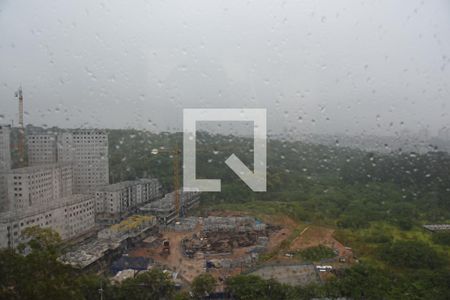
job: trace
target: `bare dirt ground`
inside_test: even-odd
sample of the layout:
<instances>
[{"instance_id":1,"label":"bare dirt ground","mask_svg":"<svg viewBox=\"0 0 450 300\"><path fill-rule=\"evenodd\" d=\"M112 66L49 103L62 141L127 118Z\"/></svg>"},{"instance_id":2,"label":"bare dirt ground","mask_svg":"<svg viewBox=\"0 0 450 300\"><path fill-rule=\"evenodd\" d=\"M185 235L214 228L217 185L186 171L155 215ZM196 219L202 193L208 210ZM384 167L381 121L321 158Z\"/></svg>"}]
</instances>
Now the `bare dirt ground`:
<instances>
[{"instance_id":1,"label":"bare dirt ground","mask_svg":"<svg viewBox=\"0 0 450 300\"><path fill-rule=\"evenodd\" d=\"M306 228L303 233L299 234L299 236L291 242L290 249L292 251L300 250L321 245L327 246L331 248L339 250L339 256L344 256L347 252L344 245L342 244L333 237L334 230L329 228L311 225Z\"/></svg>"},{"instance_id":2,"label":"bare dirt ground","mask_svg":"<svg viewBox=\"0 0 450 300\"><path fill-rule=\"evenodd\" d=\"M155 261L156 263L173 271L178 273L183 280L190 282L198 275L204 272L204 259L189 259L183 256L181 246L181 240L187 237L191 237L193 233L198 233L201 227L197 226L194 231L186 232L177 232L171 231L163 232L163 239L169 240L171 253L167 256L160 255L162 249L162 245L158 245L158 247L152 248L137 248L130 251L129 256L140 256L149 257Z\"/></svg>"},{"instance_id":3,"label":"bare dirt ground","mask_svg":"<svg viewBox=\"0 0 450 300\"><path fill-rule=\"evenodd\" d=\"M267 252L275 252L275 255L270 259L272 262L293 260L292 258L286 257L285 253L298 251L307 248L317 246L321 244L339 250L339 256L351 256L351 250L347 250L342 244L333 237L333 229L312 225L305 226L297 236L293 238L294 231L302 225L287 217L275 216L259 216L267 224L272 224L281 228L270 233L267 248ZM198 225L194 230L186 232L164 231L161 241L165 239L170 240L171 251L170 255L166 256L159 255L162 250L162 243L154 247L143 247L134 249L129 252L129 256L142 256L152 258L157 264L166 268L179 274L179 278L190 284L194 278L200 274L206 271L205 267L206 261L205 257L201 255L196 255L192 258L185 257L182 253L181 244L181 240L185 238L191 238L194 233L197 234L202 230L201 225ZM241 266L230 269L226 268L212 269L208 272L218 279L219 287L219 291L222 284L227 277L236 275L240 273L244 270ZM234 259L242 257L247 254L252 247L241 247L239 248L234 248L232 253L221 258ZM241 216L250 215L245 213L232 211L213 211L208 215L225 217L236 216ZM289 244L281 249L279 245L289 238L292 240ZM325 276L332 274L319 274Z\"/></svg>"},{"instance_id":4,"label":"bare dirt ground","mask_svg":"<svg viewBox=\"0 0 450 300\"><path fill-rule=\"evenodd\" d=\"M193 231L185 232L166 231L162 232L163 236L161 240L165 240L166 239L170 241L171 253L167 256L160 255L162 248L162 244L154 248L142 247L131 250L128 254L131 256L142 256L151 258L159 265L170 270L178 273L180 278L190 284L194 278L200 274L205 272L205 257L201 255L197 255L192 258L185 257L182 253L181 241L185 238L190 238L194 233L197 234L201 231L201 225L198 225ZM228 277L242 272L242 268L234 268L230 269L212 269L210 273L218 279L219 283ZM234 248L231 254L223 256L223 258L232 259L236 259L245 255L252 247L246 247Z\"/></svg>"}]
</instances>

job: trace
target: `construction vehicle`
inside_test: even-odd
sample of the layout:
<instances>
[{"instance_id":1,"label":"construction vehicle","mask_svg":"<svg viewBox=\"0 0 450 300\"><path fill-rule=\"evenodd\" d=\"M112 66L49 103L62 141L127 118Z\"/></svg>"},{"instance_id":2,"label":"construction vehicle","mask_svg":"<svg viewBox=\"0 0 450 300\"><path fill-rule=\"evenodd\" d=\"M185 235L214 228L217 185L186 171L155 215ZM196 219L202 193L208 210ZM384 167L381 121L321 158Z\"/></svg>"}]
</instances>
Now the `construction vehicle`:
<instances>
[{"instance_id":1,"label":"construction vehicle","mask_svg":"<svg viewBox=\"0 0 450 300\"><path fill-rule=\"evenodd\" d=\"M160 253L161 256L166 257L169 255L170 255L170 241L166 239L165 241L164 239L162 245L163 247Z\"/></svg>"}]
</instances>

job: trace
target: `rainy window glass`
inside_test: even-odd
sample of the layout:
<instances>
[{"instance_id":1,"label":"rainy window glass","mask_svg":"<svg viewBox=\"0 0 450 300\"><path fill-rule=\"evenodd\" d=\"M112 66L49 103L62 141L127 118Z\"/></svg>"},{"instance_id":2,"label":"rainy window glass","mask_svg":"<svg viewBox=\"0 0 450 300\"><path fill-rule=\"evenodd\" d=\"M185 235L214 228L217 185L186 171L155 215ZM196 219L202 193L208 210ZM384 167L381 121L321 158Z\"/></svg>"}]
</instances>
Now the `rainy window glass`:
<instances>
[{"instance_id":1,"label":"rainy window glass","mask_svg":"<svg viewBox=\"0 0 450 300\"><path fill-rule=\"evenodd\" d=\"M450 3L444 0L378 1L180 1L46 1L0 0L0 299L447 299L450 295L450 17Z\"/></svg>"}]
</instances>

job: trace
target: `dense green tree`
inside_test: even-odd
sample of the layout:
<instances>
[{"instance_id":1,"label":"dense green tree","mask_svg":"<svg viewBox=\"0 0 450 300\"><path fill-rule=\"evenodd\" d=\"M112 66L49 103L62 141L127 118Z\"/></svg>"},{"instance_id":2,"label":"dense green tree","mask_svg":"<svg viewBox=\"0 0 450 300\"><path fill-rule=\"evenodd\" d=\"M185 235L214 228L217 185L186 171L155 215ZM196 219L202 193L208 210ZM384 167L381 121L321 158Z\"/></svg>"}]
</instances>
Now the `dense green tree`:
<instances>
[{"instance_id":1,"label":"dense green tree","mask_svg":"<svg viewBox=\"0 0 450 300\"><path fill-rule=\"evenodd\" d=\"M138 275L137 277L124 280L117 292L116 299L127 300L132 299L149 300L166 299L172 297L174 294L174 283L167 274L158 269L153 269L149 271Z\"/></svg>"},{"instance_id":2,"label":"dense green tree","mask_svg":"<svg viewBox=\"0 0 450 300\"><path fill-rule=\"evenodd\" d=\"M302 290L280 283L274 280L266 280L254 275L236 275L238 276L228 278L226 282L226 290L231 294L234 299L241 300L260 299L269 300L276 299L280 300L295 299L300 299L298 295L303 292Z\"/></svg>"},{"instance_id":3,"label":"dense green tree","mask_svg":"<svg viewBox=\"0 0 450 300\"><path fill-rule=\"evenodd\" d=\"M203 273L194 278L194 279L191 285L191 290L194 297L197 298L201 299L203 297L207 296L214 291L215 288L217 283L215 278L211 275L208 273Z\"/></svg>"},{"instance_id":4,"label":"dense green tree","mask_svg":"<svg viewBox=\"0 0 450 300\"><path fill-rule=\"evenodd\" d=\"M426 243L418 241L397 241L381 247L379 252L380 258L392 265L397 267L416 268L428 268L433 269L441 267L446 263L443 258L431 247Z\"/></svg>"},{"instance_id":5,"label":"dense green tree","mask_svg":"<svg viewBox=\"0 0 450 300\"><path fill-rule=\"evenodd\" d=\"M331 258L336 256L336 253L329 247L322 245L321 245L314 247L310 247L299 252L300 256L305 260L312 261L319 261L323 259Z\"/></svg>"},{"instance_id":6,"label":"dense green tree","mask_svg":"<svg viewBox=\"0 0 450 300\"><path fill-rule=\"evenodd\" d=\"M433 242L437 244L443 245L450 246L450 231L442 231L444 232L439 232L433 233L432 238Z\"/></svg>"},{"instance_id":7,"label":"dense green tree","mask_svg":"<svg viewBox=\"0 0 450 300\"><path fill-rule=\"evenodd\" d=\"M390 288L391 284L389 277L386 273L381 270L363 264L359 264L351 268L344 270L344 274L340 275L337 279L330 281L325 287L326 293L331 297L348 297L354 299L372 299L377 300L386 298Z\"/></svg>"},{"instance_id":8,"label":"dense green tree","mask_svg":"<svg viewBox=\"0 0 450 300\"><path fill-rule=\"evenodd\" d=\"M26 256L17 253L12 250L4 250L0 252L0 299L34 299L38 300L51 299L80 299L82 298L75 279L76 273L69 267L58 262L53 254L46 251L34 250Z\"/></svg>"},{"instance_id":9,"label":"dense green tree","mask_svg":"<svg viewBox=\"0 0 450 300\"><path fill-rule=\"evenodd\" d=\"M28 250L42 252L46 252L51 255L56 256L60 253L60 248L62 241L60 235L55 231L50 228L44 228L37 226L33 226L25 229L21 232L21 239L27 242L19 244L18 251L24 251Z\"/></svg>"}]
</instances>

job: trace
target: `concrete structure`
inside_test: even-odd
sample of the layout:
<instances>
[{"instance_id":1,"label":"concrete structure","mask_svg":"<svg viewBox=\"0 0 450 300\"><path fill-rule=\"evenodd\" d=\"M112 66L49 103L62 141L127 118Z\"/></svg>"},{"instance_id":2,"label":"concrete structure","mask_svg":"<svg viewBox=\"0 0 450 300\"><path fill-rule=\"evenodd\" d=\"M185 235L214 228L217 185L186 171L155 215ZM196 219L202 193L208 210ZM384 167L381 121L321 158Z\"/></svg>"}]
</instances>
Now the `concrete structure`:
<instances>
[{"instance_id":1,"label":"concrete structure","mask_svg":"<svg viewBox=\"0 0 450 300\"><path fill-rule=\"evenodd\" d=\"M74 191L77 193L93 192L96 187L110 183L109 182L108 149L108 139L106 131L95 129L79 129L59 134L57 139L58 151L58 161L63 162L73 162L74 168Z\"/></svg>"},{"instance_id":2,"label":"concrete structure","mask_svg":"<svg viewBox=\"0 0 450 300\"><path fill-rule=\"evenodd\" d=\"M161 197L161 185L157 179L141 179L133 181L126 181L95 188L95 194L97 222L103 224L112 224L118 222L130 214L137 211L138 207L144 204Z\"/></svg>"},{"instance_id":3,"label":"concrete structure","mask_svg":"<svg viewBox=\"0 0 450 300\"><path fill-rule=\"evenodd\" d=\"M57 162L57 138L56 134L32 134L27 136L28 156L28 165L32 166L55 163Z\"/></svg>"},{"instance_id":4,"label":"concrete structure","mask_svg":"<svg viewBox=\"0 0 450 300\"><path fill-rule=\"evenodd\" d=\"M8 209L18 215L23 215L40 211L45 211L60 204L60 199L72 195L72 182L73 176L72 165L69 163L56 163L44 165L21 168L10 170L7 176L8 196L9 202Z\"/></svg>"},{"instance_id":5,"label":"concrete structure","mask_svg":"<svg viewBox=\"0 0 450 300\"><path fill-rule=\"evenodd\" d=\"M175 202L175 192L172 192L165 195L162 199L154 201L140 208L141 212L149 214L154 215L158 218L159 222L166 225L171 223L177 218L177 214ZM199 192L183 192L179 191L180 195L180 212L182 216L190 209L199 203Z\"/></svg>"},{"instance_id":6,"label":"concrete structure","mask_svg":"<svg viewBox=\"0 0 450 300\"><path fill-rule=\"evenodd\" d=\"M424 228L432 232L445 231L450 231L450 224L430 224L428 225L423 225Z\"/></svg>"},{"instance_id":7,"label":"concrete structure","mask_svg":"<svg viewBox=\"0 0 450 300\"><path fill-rule=\"evenodd\" d=\"M30 211L18 214L12 211L0 214L0 248L15 248L22 242L21 233L25 228L36 226L46 228L50 228L58 232L63 240L70 239L81 235L92 229L95 225L95 221L94 200L92 196L79 194L77 195L72 195L59 199L56 206L43 210Z\"/></svg>"},{"instance_id":8,"label":"concrete structure","mask_svg":"<svg viewBox=\"0 0 450 300\"><path fill-rule=\"evenodd\" d=\"M11 169L11 165L10 142L10 137L11 127L8 125L0 125L0 212L6 211L8 207L7 194L7 187L6 172Z\"/></svg>"},{"instance_id":9,"label":"concrete structure","mask_svg":"<svg viewBox=\"0 0 450 300\"><path fill-rule=\"evenodd\" d=\"M149 216L132 216L118 224L113 225L98 232L97 239L91 239L80 244L71 251L64 254L59 260L66 264L76 268L94 271L105 270L107 265L122 255L123 250L142 240L151 234L157 234L158 228L156 218Z\"/></svg>"},{"instance_id":10,"label":"concrete structure","mask_svg":"<svg viewBox=\"0 0 450 300\"><path fill-rule=\"evenodd\" d=\"M203 220L204 226L203 228L204 232L224 232L228 231L239 232L252 232L250 231L258 232L266 230L266 224L261 222L253 217L220 217L210 216Z\"/></svg>"},{"instance_id":11,"label":"concrete structure","mask_svg":"<svg viewBox=\"0 0 450 300\"><path fill-rule=\"evenodd\" d=\"M284 284L306 286L313 283L317 284L321 282L320 278L314 265L312 264L294 264L286 265L279 264L275 265L265 265L250 273L250 274L255 275L267 280L274 279L279 282Z\"/></svg>"}]
</instances>

